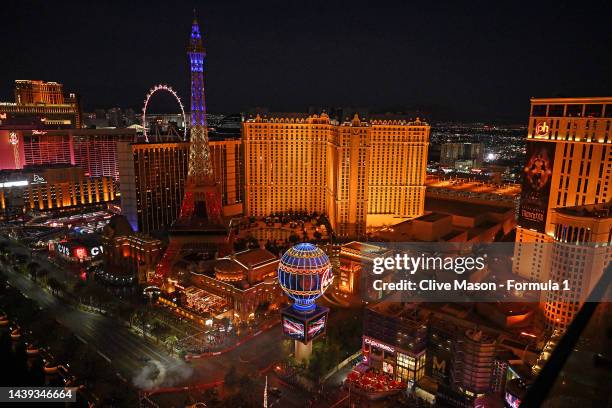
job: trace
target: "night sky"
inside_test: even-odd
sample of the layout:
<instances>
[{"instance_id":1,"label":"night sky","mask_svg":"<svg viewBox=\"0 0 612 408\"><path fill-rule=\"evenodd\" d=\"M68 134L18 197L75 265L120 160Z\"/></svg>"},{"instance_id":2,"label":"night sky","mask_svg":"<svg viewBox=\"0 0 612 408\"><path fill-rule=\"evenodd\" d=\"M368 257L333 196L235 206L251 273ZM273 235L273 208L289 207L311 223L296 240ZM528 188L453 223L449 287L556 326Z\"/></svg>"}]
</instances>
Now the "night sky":
<instances>
[{"instance_id":1,"label":"night sky","mask_svg":"<svg viewBox=\"0 0 612 408\"><path fill-rule=\"evenodd\" d=\"M188 100L189 74L185 51L192 18L192 8L196 7L207 50L206 74L208 111L219 113L237 112L253 107L266 107L276 111L306 111L309 106L356 106L382 112L420 109L428 113L432 120L458 119L526 123L530 96L612 96L612 2L573 1L569 4L533 2L448 2L388 3L376 1L323 2L311 1L131 1L35 1L11 0L2 2L0 85L0 100L12 101L14 79L40 79L63 82L66 90L80 92L86 110L116 106L140 109L147 90L156 83L168 83ZM156 109L175 111L168 98L158 98Z\"/></svg>"}]
</instances>

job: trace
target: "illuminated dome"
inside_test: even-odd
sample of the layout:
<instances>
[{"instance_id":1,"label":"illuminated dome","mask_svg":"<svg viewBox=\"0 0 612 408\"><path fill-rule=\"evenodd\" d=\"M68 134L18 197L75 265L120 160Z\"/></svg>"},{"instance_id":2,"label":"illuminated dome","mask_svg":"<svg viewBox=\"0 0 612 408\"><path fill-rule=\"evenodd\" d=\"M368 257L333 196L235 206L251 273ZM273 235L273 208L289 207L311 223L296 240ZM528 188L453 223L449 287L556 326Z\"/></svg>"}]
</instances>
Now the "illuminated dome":
<instances>
[{"instance_id":1,"label":"illuminated dome","mask_svg":"<svg viewBox=\"0 0 612 408\"><path fill-rule=\"evenodd\" d=\"M278 268L278 277L279 283L288 297L294 300L293 308L301 312L309 312L315 309L315 300L321 296L329 286L333 279L332 268L328 257L321 249L314 245L309 243L302 243L292 247L285 252L280 260Z\"/></svg>"},{"instance_id":2,"label":"illuminated dome","mask_svg":"<svg viewBox=\"0 0 612 408\"><path fill-rule=\"evenodd\" d=\"M244 280L246 276L246 272L238 263L233 261L229 259L221 259L217 261L214 267L215 277L220 280L228 282L236 282Z\"/></svg>"}]
</instances>

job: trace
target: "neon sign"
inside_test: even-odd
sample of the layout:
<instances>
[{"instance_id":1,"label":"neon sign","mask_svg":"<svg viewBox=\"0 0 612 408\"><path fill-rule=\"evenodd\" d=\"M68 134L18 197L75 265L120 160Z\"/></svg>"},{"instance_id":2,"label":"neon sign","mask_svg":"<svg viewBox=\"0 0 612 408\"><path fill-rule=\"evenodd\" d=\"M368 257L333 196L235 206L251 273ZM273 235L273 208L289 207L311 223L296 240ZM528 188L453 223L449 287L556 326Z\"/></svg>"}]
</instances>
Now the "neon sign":
<instances>
[{"instance_id":1,"label":"neon sign","mask_svg":"<svg viewBox=\"0 0 612 408\"><path fill-rule=\"evenodd\" d=\"M35 174L33 175L33 179L31 183L32 184L45 184L47 183L45 179L41 176L37 175L39 174Z\"/></svg>"},{"instance_id":2,"label":"neon sign","mask_svg":"<svg viewBox=\"0 0 612 408\"><path fill-rule=\"evenodd\" d=\"M544 121L545 122L540 122L536 124L535 131L535 135L538 136L547 136L549 132L550 129L548 124Z\"/></svg>"},{"instance_id":3,"label":"neon sign","mask_svg":"<svg viewBox=\"0 0 612 408\"><path fill-rule=\"evenodd\" d=\"M364 343L376 348L381 349L390 353L394 354L395 352L394 348L383 343L381 343L375 340L368 337L364 337Z\"/></svg>"},{"instance_id":4,"label":"neon sign","mask_svg":"<svg viewBox=\"0 0 612 408\"><path fill-rule=\"evenodd\" d=\"M32 135L44 135L48 132L44 131L38 130L33 130L32 133Z\"/></svg>"},{"instance_id":5,"label":"neon sign","mask_svg":"<svg viewBox=\"0 0 612 408\"><path fill-rule=\"evenodd\" d=\"M103 247L101 246L97 246L92 248L91 248L90 252L92 257L98 256L99 255L103 253Z\"/></svg>"},{"instance_id":6,"label":"neon sign","mask_svg":"<svg viewBox=\"0 0 612 408\"><path fill-rule=\"evenodd\" d=\"M332 268L328 268L325 272L322 277L321 284L321 293L324 293L331 284L332 284L334 277L332 270Z\"/></svg>"},{"instance_id":7,"label":"neon sign","mask_svg":"<svg viewBox=\"0 0 612 408\"><path fill-rule=\"evenodd\" d=\"M66 246L62 244L58 244L56 247L58 252L63 255L67 257L70 257L70 249Z\"/></svg>"}]
</instances>

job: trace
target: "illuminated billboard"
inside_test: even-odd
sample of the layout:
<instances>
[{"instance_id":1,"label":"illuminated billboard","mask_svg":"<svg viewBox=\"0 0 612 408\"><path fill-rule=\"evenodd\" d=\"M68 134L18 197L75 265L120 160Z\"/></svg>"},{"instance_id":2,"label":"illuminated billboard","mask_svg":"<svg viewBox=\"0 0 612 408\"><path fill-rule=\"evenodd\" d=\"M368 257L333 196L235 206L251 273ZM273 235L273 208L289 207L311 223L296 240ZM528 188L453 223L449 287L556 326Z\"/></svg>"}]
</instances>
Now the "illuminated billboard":
<instances>
[{"instance_id":1,"label":"illuminated billboard","mask_svg":"<svg viewBox=\"0 0 612 408\"><path fill-rule=\"evenodd\" d=\"M324 314L323 315L313 320L308 322L307 328L307 332L306 341L308 342L318 337L325 331L325 327L327 316L328 315Z\"/></svg>"},{"instance_id":2,"label":"illuminated billboard","mask_svg":"<svg viewBox=\"0 0 612 408\"><path fill-rule=\"evenodd\" d=\"M527 145L526 165L523 169L523 176L520 209L518 223L520 227L535 230L541 233L545 232L546 221L550 191L556 144L547 142L537 142L529 141Z\"/></svg>"},{"instance_id":3,"label":"illuminated billboard","mask_svg":"<svg viewBox=\"0 0 612 408\"><path fill-rule=\"evenodd\" d=\"M283 333L287 336L295 340L304 341L305 339L305 325L301 322L286 315L282 315L282 321Z\"/></svg>"},{"instance_id":4,"label":"illuminated billboard","mask_svg":"<svg viewBox=\"0 0 612 408\"><path fill-rule=\"evenodd\" d=\"M519 398L512 394L508 392L505 393L505 398L506 406L512 408L519 408L521 401Z\"/></svg>"},{"instance_id":5,"label":"illuminated billboard","mask_svg":"<svg viewBox=\"0 0 612 408\"><path fill-rule=\"evenodd\" d=\"M306 344L319 337L325 333L327 318L329 312L328 308L317 305L313 313L304 314L297 312L290 306L286 307L281 310L283 332L285 336L295 340L301 341L302 343Z\"/></svg>"},{"instance_id":6,"label":"illuminated billboard","mask_svg":"<svg viewBox=\"0 0 612 408\"><path fill-rule=\"evenodd\" d=\"M67 258L80 261L88 259L97 257L103 254L103 246L100 245L90 246L77 242L69 241L64 241L56 244L55 248L57 252Z\"/></svg>"}]
</instances>

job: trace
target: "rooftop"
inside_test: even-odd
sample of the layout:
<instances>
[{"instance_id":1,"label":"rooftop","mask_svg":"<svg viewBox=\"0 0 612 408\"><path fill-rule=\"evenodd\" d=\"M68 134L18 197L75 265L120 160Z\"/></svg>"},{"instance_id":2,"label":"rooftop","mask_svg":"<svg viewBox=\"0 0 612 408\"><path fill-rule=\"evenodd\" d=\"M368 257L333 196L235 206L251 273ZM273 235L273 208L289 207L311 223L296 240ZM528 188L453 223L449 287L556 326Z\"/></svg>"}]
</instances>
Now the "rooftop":
<instances>
[{"instance_id":1,"label":"rooftop","mask_svg":"<svg viewBox=\"0 0 612 408\"><path fill-rule=\"evenodd\" d=\"M480 216L486 213L495 213L502 214L508 212L510 208L506 206L489 205L472 202L468 202L460 200L456 200L433 197L427 197L425 201L425 210L434 212L435 213L449 214L467 217L475 217Z\"/></svg>"},{"instance_id":2,"label":"rooftop","mask_svg":"<svg viewBox=\"0 0 612 408\"><path fill-rule=\"evenodd\" d=\"M586 205L582 205L570 207L558 208L553 211L563 214L573 216L591 218L612 218L611 209L612 211L612 201L604 203Z\"/></svg>"},{"instance_id":3,"label":"rooftop","mask_svg":"<svg viewBox=\"0 0 612 408\"><path fill-rule=\"evenodd\" d=\"M414 221L428 222L430 223L435 222L448 217L451 215L437 212L431 212L431 213L415 218Z\"/></svg>"},{"instance_id":4,"label":"rooftop","mask_svg":"<svg viewBox=\"0 0 612 408\"><path fill-rule=\"evenodd\" d=\"M548 103L586 103L590 104L605 103L612 103L612 97L581 97L559 98L541 98L531 97L531 104Z\"/></svg>"},{"instance_id":5,"label":"rooftop","mask_svg":"<svg viewBox=\"0 0 612 408\"><path fill-rule=\"evenodd\" d=\"M352 250L358 252L362 254L383 254L389 251L385 248L378 246L357 241L353 241L349 243L342 246L342 249L347 249Z\"/></svg>"},{"instance_id":6,"label":"rooftop","mask_svg":"<svg viewBox=\"0 0 612 408\"><path fill-rule=\"evenodd\" d=\"M234 257L241 265L247 268L256 268L277 260L277 257L269 251L265 249L258 248L236 253Z\"/></svg>"}]
</instances>

